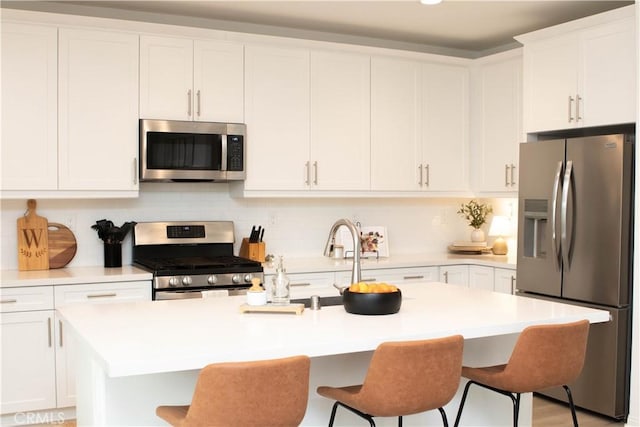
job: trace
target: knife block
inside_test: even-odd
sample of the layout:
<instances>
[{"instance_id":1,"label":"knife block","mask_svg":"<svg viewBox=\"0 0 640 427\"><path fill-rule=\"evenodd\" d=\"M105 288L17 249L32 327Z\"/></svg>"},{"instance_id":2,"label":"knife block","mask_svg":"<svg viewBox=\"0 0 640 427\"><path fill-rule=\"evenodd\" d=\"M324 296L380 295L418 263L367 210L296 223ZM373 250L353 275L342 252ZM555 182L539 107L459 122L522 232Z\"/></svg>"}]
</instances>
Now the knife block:
<instances>
[{"instance_id":1,"label":"knife block","mask_svg":"<svg viewBox=\"0 0 640 427\"><path fill-rule=\"evenodd\" d=\"M249 238L243 238L240 249L239 256L260 262L265 262L265 242L249 242Z\"/></svg>"}]
</instances>

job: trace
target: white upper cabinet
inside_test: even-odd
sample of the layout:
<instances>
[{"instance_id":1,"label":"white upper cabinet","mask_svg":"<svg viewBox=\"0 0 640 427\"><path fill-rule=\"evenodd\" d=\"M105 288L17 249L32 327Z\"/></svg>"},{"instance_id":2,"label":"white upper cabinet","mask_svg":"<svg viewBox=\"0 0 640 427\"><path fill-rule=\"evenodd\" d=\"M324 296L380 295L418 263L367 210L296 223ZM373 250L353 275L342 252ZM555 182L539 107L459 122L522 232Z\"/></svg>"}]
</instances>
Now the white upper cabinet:
<instances>
[{"instance_id":1,"label":"white upper cabinet","mask_svg":"<svg viewBox=\"0 0 640 427\"><path fill-rule=\"evenodd\" d=\"M311 90L311 139L309 188L319 190L368 190L370 185L370 63L369 56L355 54L311 51L311 74L310 78Z\"/></svg>"},{"instance_id":2,"label":"white upper cabinet","mask_svg":"<svg viewBox=\"0 0 640 427\"><path fill-rule=\"evenodd\" d=\"M596 126L635 122L636 82L636 44L633 5L602 14L517 37L524 45L524 109L525 131L529 133L577 127Z\"/></svg>"},{"instance_id":3,"label":"white upper cabinet","mask_svg":"<svg viewBox=\"0 0 640 427\"><path fill-rule=\"evenodd\" d=\"M472 167L477 173L476 179L471 181L477 185L474 190L484 192L518 192L518 151L519 143L524 141L522 131L522 94L522 58L521 49L514 52L501 53L479 61L473 69L474 78L472 85L474 89L472 93L475 132L473 132L477 152L477 156L471 156Z\"/></svg>"},{"instance_id":4,"label":"white upper cabinet","mask_svg":"<svg viewBox=\"0 0 640 427\"><path fill-rule=\"evenodd\" d=\"M58 150L59 172L59 190L133 190L137 191L138 101L138 35L106 31L61 28L59 32L59 132Z\"/></svg>"},{"instance_id":5,"label":"white upper cabinet","mask_svg":"<svg viewBox=\"0 0 640 427\"><path fill-rule=\"evenodd\" d=\"M371 62L371 189L387 191L417 191L421 189L420 180L421 156L420 126L421 72L420 64L414 61L381 57L372 57Z\"/></svg>"},{"instance_id":6,"label":"white upper cabinet","mask_svg":"<svg viewBox=\"0 0 640 427\"><path fill-rule=\"evenodd\" d=\"M423 189L431 191L448 192L467 191L469 187L468 172L469 82L469 72L467 66L432 64L422 64L422 112L421 116L422 130L422 175L421 184Z\"/></svg>"},{"instance_id":7,"label":"white upper cabinet","mask_svg":"<svg viewBox=\"0 0 640 427\"><path fill-rule=\"evenodd\" d=\"M465 191L468 187L467 157L468 143L468 71L466 67L446 64L423 63L402 59L373 57L371 68L371 110L372 114L371 155L371 178L372 190L395 191L437 191L448 192Z\"/></svg>"},{"instance_id":8,"label":"white upper cabinet","mask_svg":"<svg viewBox=\"0 0 640 427\"><path fill-rule=\"evenodd\" d=\"M309 104L309 51L305 49L256 45L247 45L245 49L245 119L247 127L247 176L244 182L244 190L306 190L309 185L312 165L310 165Z\"/></svg>"},{"instance_id":9,"label":"white upper cabinet","mask_svg":"<svg viewBox=\"0 0 640 427\"><path fill-rule=\"evenodd\" d=\"M2 66L1 85L2 89L1 144L1 190L56 190L58 182L57 147L57 27L2 22Z\"/></svg>"},{"instance_id":10,"label":"white upper cabinet","mask_svg":"<svg viewBox=\"0 0 640 427\"><path fill-rule=\"evenodd\" d=\"M244 121L243 107L243 70L244 64L243 45L224 41L196 40L142 35L140 41L140 117L150 119L227 122L240 123Z\"/></svg>"}]
</instances>

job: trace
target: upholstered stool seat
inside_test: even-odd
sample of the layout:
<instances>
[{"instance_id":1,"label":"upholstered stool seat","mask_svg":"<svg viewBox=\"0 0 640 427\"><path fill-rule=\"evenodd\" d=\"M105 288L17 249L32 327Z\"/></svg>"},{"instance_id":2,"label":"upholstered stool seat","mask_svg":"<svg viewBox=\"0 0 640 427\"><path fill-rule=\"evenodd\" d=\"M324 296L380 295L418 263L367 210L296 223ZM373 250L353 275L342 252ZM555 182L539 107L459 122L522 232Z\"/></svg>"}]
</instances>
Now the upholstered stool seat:
<instances>
[{"instance_id":1,"label":"upholstered stool seat","mask_svg":"<svg viewBox=\"0 0 640 427\"><path fill-rule=\"evenodd\" d=\"M446 415L442 407L452 399L459 385L462 362L463 336L458 335L450 337L428 340L381 343L374 352L364 380L363 384L340 387L321 386L317 388L318 394L336 401L333 406L330 418L329 427L334 423L337 407L341 406L368 420L371 426L376 426L373 417L398 417L398 424L402 427L402 417L438 408L442 417L444 425L448 426Z\"/></svg>"},{"instance_id":2,"label":"upholstered stool seat","mask_svg":"<svg viewBox=\"0 0 640 427\"><path fill-rule=\"evenodd\" d=\"M159 406L156 410L156 414L173 426L180 427L231 427L298 426L305 415L308 399L310 360L306 355L279 359L244 362L238 362L211 364L204 367L198 377L191 405L167 406Z\"/></svg>"},{"instance_id":3,"label":"upholstered stool seat","mask_svg":"<svg viewBox=\"0 0 640 427\"><path fill-rule=\"evenodd\" d=\"M552 387L562 386L566 390L575 427L579 426L570 389L568 385L576 379L583 369L589 328L589 321L583 320L577 322L562 324L532 326L523 330L517 341L507 364L487 367L462 367L462 376L469 379L465 387L455 423L458 427L470 385L474 384L510 397L513 404L513 426L517 427L521 393L540 391Z\"/></svg>"}]
</instances>

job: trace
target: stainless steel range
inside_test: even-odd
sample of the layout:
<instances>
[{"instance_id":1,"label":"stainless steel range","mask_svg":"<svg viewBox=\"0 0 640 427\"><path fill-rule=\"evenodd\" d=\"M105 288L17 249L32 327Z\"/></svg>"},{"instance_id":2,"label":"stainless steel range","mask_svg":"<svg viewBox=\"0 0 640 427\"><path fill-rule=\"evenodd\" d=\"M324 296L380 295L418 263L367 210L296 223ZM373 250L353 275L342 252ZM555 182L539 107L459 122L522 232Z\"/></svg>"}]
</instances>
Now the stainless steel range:
<instances>
[{"instance_id":1,"label":"stainless steel range","mask_svg":"<svg viewBox=\"0 0 640 427\"><path fill-rule=\"evenodd\" d=\"M232 221L180 221L176 222L138 222L133 231L133 263L138 266L153 273L153 284L152 295L154 300L193 298L200 298L208 291L224 291L230 295L243 294L251 285L251 279L258 277L263 282L263 268L261 263L233 255L234 235L234 227Z\"/></svg>"}]
</instances>

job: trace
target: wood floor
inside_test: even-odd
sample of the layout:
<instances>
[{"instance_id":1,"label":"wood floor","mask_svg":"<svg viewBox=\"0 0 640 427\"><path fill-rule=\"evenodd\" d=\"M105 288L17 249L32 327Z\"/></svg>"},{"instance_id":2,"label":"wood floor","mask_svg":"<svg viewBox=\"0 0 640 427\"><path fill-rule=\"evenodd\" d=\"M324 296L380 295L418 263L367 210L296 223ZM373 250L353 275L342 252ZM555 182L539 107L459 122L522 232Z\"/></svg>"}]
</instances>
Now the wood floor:
<instances>
[{"instance_id":1,"label":"wood floor","mask_svg":"<svg viewBox=\"0 0 640 427\"><path fill-rule=\"evenodd\" d=\"M572 426L573 424L570 410L568 406L553 400L534 395L533 402L533 427L551 427ZM585 411L578 409L577 413L578 423L580 427L623 427L624 423L620 422Z\"/></svg>"}]
</instances>

